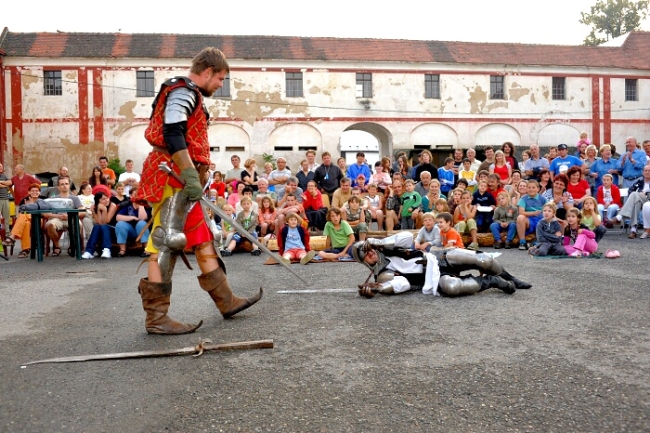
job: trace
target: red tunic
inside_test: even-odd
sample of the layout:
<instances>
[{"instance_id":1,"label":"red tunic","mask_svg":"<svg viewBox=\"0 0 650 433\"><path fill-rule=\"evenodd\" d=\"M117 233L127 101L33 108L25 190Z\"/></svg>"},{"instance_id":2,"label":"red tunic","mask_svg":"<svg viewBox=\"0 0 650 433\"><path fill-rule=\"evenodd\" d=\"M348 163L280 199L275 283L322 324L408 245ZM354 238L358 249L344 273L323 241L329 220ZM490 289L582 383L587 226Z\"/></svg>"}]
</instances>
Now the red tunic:
<instances>
[{"instance_id":1,"label":"red tunic","mask_svg":"<svg viewBox=\"0 0 650 433\"><path fill-rule=\"evenodd\" d=\"M153 111L149 125L145 132L145 137L154 148L160 148L160 151L153 150L144 161L140 186L137 192L137 198L154 203L162 200L164 185L168 183L175 188L181 188L179 184L166 174L158 169L158 164L167 162L178 173L178 168L173 165L163 136L164 114L167 97L172 90L181 87L186 87L197 94L197 103L196 108L187 121L187 130L185 138L190 157L195 163L210 164L210 148L208 138L208 126L209 116L203 104L203 98L198 88L188 77L176 77L164 82L153 104Z\"/></svg>"}]
</instances>

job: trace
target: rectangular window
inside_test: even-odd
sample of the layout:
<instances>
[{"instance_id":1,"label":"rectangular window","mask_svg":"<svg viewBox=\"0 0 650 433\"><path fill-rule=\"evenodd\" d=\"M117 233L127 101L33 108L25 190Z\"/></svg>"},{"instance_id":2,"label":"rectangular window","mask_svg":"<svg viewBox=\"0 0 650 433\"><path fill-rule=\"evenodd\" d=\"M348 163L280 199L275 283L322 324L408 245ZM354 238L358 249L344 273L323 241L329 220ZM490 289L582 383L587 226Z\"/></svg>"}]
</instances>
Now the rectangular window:
<instances>
[{"instance_id":1,"label":"rectangular window","mask_svg":"<svg viewBox=\"0 0 650 433\"><path fill-rule=\"evenodd\" d=\"M356 98L372 98L372 74L368 73L356 73Z\"/></svg>"},{"instance_id":2,"label":"rectangular window","mask_svg":"<svg viewBox=\"0 0 650 433\"><path fill-rule=\"evenodd\" d=\"M440 99L440 75L436 74L425 74L425 98L430 99Z\"/></svg>"},{"instance_id":3,"label":"rectangular window","mask_svg":"<svg viewBox=\"0 0 650 433\"><path fill-rule=\"evenodd\" d=\"M638 79L625 79L625 101L638 101L637 84Z\"/></svg>"},{"instance_id":4,"label":"rectangular window","mask_svg":"<svg viewBox=\"0 0 650 433\"><path fill-rule=\"evenodd\" d=\"M552 77L552 100L564 100L566 99L565 95L565 91L566 77Z\"/></svg>"},{"instance_id":5,"label":"rectangular window","mask_svg":"<svg viewBox=\"0 0 650 433\"><path fill-rule=\"evenodd\" d=\"M504 92L504 76L490 76L490 99L505 99Z\"/></svg>"},{"instance_id":6,"label":"rectangular window","mask_svg":"<svg viewBox=\"0 0 650 433\"><path fill-rule=\"evenodd\" d=\"M214 98L227 97L231 97L230 88L230 78L229 73L225 78L223 82L223 86L217 90L216 90L212 96Z\"/></svg>"},{"instance_id":7,"label":"rectangular window","mask_svg":"<svg viewBox=\"0 0 650 433\"><path fill-rule=\"evenodd\" d=\"M136 97L151 97L155 96L154 77L154 71L136 71Z\"/></svg>"},{"instance_id":8,"label":"rectangular window","mask_svg":"<svg viewBox=\"0 0 650 433\"><path fill-rule=\"evenodd\" d=\"M62 74L60 70L52 71L44 71L44 94L47 96L58 95L62 95Z\"/></svg>"},{"instance_id":9,"label":"rectangular window","mask_svg":"<svg viewBox=\"0 0 650 433\"><path fill-rule=\"evenodd\" d=\"M286 72L286 97L303 97L303 79L302 72Z\"/></svg>"}]
</instances>

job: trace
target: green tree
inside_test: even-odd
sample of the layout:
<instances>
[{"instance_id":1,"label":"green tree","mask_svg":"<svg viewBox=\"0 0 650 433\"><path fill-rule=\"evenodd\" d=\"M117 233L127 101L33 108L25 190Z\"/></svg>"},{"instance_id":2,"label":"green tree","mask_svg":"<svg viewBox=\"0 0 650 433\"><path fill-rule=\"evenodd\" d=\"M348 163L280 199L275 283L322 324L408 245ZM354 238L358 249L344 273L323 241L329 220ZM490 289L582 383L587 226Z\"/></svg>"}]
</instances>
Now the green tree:
<instances>
[{"instance_id":1,"label":"green tree","mask_svg":"<svg viewBox=\"0 0 650 433\"><path fill-rule=\"evenodd\" d=\"M619 36L639 29L642 21L646 18L648 12L649 0L636 1L624 0L598 0L595 5L591 7L589 13L582 12L579 22L592 27L590 34L584 39L584 45L591 46L596 46L608 41Z\"/></svg>"}]
</instances>

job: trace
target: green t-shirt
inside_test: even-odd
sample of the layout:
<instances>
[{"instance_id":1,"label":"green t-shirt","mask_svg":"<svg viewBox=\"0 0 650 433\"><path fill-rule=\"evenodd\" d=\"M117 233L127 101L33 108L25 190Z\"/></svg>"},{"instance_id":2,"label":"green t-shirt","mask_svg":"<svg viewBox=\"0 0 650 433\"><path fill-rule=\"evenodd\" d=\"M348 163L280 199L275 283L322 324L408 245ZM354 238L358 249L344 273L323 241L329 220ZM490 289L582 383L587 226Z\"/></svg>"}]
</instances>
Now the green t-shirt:
<instances>
[{"instance_id":1,"label":"green t-shirt","mask_svg":"<svg viewBox=\"0 0 650 433\"><path fill-rule=\"evenodd\" d=\"M347 246L350 234L353 234L353 231L347 221L341 221L339 230L336 230L331 222L327 222L324 229L323 234L326 236L330 237L331 247L334 248L344 248Z\"/></svg>"}]
</instances>

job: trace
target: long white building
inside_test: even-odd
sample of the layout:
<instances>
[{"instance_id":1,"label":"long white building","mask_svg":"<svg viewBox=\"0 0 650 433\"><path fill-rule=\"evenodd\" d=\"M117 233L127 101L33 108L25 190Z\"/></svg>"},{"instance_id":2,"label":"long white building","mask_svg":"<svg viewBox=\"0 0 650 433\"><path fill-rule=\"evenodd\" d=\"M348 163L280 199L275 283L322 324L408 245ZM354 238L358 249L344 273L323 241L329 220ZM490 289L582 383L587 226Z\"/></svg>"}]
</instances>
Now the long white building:
<instances>
[{"instance_id":1,"label":"long white building","mask_svg":"<svg viewBox=\"0 0 650 433\"><path fill-rule=\"evenodd\" d=\"M497 145L509 140L517 146L554 146L561 142L574 145L581 131L586 131L594 143L624 144L625 137L650 138L650 32L632 32L620 47L594 47L424 41L257 36L61 33L14 33L5 28L0 37L0 120L0 157L10 173L14 164L23 163L29 173L53 171L65 164L76 177L87 177L100 155L134 159L138 167L150 148L142 136L150 114L154 94L165 79L186 73L192 57L205 46L216 46L224 52L233 68L223 89L206 102L212 118L209 135L215 163L225 170L232 154L260 159L264 153L286 157L295 169L307 148L340 154L340 138L345 131L364 130L378 138L380 155L391 155L399 149L431 149L438 159L448 155L451 149Z\"/></svg>"}]
</instances>

